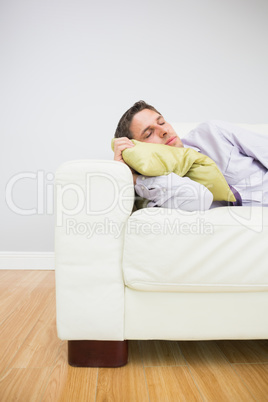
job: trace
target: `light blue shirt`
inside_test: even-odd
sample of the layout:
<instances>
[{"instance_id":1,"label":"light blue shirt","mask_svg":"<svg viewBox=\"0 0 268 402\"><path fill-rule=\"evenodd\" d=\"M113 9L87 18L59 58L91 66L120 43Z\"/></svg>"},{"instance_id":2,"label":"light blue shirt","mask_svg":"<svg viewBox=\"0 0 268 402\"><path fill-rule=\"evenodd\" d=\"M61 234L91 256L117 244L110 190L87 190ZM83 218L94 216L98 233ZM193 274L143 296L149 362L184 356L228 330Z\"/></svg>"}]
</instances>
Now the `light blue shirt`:
<instances>
[{"instance_id":1,"label":"light blue shirt","mask_svg":"<svg viewBox=\"0 0 268 402\"><path fill-rule=\"evenodd\" d=\"M190 147L208 156L215 161L222 172L228 184L232 186L240 193L243 205L248 206L253 205L264 206L268 206L268 136L255 133L235 125L229 123L218 121L209 121L201 124L189 133L182 141L185 147ZM214 203L212 195L205 187L198 183L193 181L186 177L181 177L171 174L178 177L169 176L149 177L140 176L137 180L135 188L136 192L142 197L150 200L148 206L159 206L173 208L178 208L189 211L200 210L205 210L217 206L226 204L224 203Z\"/></svg>"},{"instance_id":2,"label":"light blue shirt","mask_svg":"<svg viewBox=\"0 0 268 402\"><path fill-rule=\"evenodd\" d=\"M212 121L201 124L189 133L182 141L185 146L195 147L202 153L207 155L214 160L217 165L222 172L228 184L234 187L241 195L243 205L247 206L252 205L263 205L268 206L268 136L255 133L230 123L218 121Z\"/></svg>"}]
</instances>

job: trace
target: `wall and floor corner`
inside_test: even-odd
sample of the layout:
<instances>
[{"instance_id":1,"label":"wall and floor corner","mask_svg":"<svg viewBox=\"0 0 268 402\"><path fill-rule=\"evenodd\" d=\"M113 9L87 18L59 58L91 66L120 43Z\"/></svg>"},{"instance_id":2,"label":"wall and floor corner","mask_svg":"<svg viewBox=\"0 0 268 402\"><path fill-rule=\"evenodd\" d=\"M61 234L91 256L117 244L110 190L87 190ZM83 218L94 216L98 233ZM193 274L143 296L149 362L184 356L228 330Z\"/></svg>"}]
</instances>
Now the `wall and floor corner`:
<instances>
[{"instance_id":1,"label":"wall and floor corner","mask_svg":"<svg viewBox=\"0 0 268 402\"><path fill-rule=\"evenodd\" d=\"M54 173L58 166L67 160L82 159L113 159L110 143L118 120L127 108L137 100L144 99L158 108L169 121L199 121L217 119L246 123L267 123L268 63L267 39L268 33L268 4L266 0L228 0L223 2L190 0L147 1L127 2L121 0L97 2L78 0L39 2L14 0L0 4L0 48L2 73L0 77L1 132L0 162L1 166L0 185L1 202L0 253L0 268L53 269L54 231L53 188Z\"/></svg>"}]
</instances>

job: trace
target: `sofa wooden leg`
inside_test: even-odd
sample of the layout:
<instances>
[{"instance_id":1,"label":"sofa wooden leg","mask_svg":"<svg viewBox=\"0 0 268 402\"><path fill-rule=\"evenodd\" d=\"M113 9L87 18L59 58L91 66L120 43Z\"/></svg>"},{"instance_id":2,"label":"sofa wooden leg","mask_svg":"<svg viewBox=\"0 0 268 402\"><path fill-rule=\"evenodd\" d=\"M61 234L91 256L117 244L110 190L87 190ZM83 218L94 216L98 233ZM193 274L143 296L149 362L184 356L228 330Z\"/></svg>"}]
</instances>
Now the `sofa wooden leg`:
<instances>
[{"instance_id":1,"label":"sofa wooden leg","mask_svg":"<svg viewBox=\"0 0 268 402\"><path fill-rule=\"evenodd\" d=\"M80 340L72 340L68 342L68 362L71 366L78 367L118 367L122 366L126 364L128 359L128 345L127 341L102 341Z\"/></svg>"}]
</instances>

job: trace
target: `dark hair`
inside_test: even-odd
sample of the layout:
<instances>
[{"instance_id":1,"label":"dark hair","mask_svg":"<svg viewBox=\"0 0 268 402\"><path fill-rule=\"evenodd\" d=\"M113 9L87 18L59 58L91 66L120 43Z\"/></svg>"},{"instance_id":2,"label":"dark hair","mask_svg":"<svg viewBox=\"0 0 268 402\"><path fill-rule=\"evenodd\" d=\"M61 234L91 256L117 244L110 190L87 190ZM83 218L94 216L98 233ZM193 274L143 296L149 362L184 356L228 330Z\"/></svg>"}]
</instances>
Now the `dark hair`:
<instances>
[{"instance_id":1,"label":"dark hair","mask_svg":"<svg viewBox=\"0 0 268 402\"><path fill-rule=\"evenodd\" d=\"M137 102L130 108L125 112L119 121L118 125L116 129L114 137L116 138L123 137L127 137L131 140L133 138L132 134L130 131L130 126L134 115L143 110L146 109L152 110L160 114L154 107L153 107L142 100Z\"/></svg>"}]
</instances>

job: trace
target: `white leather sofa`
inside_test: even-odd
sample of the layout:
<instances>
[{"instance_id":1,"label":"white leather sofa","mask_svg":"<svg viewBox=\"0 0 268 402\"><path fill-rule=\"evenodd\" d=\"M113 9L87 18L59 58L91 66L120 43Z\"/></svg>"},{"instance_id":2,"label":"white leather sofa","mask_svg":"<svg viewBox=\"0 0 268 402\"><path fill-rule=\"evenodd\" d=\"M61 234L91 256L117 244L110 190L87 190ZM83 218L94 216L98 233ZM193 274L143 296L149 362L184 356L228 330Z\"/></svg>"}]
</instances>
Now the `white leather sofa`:
<instances>
[{"instance_id":1,"label":"white leather sofa","mask_svg":"<svg viewBox=\"0 0 268 402\"><path fill-rule=\"evenodd\" d=\"M119 366L127 363L127 340L140 339L193 340L232 339L267 339L268 332L268 209L259 207L223 207L201 212L186 212L161 208L146 208L133 212L134 192L131 173L127 165L111 160L79 160L65 163L56 171L56 235L55 239L56 273L57 325L58 337L69 342L69 364L76 366ZM176 131L181 135L189 131L194 124L175 124ZM268 134L268 125L247 127Z\"/></svg>"}]
</instances>

